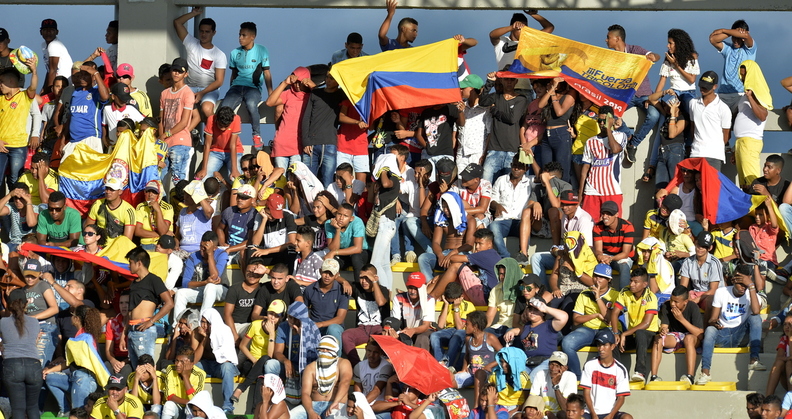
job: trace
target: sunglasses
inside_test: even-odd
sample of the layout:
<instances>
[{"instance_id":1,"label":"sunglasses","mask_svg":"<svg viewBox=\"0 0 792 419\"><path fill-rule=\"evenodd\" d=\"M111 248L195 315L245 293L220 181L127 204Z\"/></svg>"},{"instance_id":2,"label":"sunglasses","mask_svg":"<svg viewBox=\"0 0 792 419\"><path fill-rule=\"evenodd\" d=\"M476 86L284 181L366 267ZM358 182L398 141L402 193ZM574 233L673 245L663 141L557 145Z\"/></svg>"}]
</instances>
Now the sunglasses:
<instances>
[{"instance_id":1,"label":"sunglasses","mask_svg":"<svg viewBox=\"0 0 792 419\"><path fill-rule=\"evenodd\" d=\"M530 285L522 285L519 287L520 291L527 291L529 292L533 290L533 287Z\"/></svg>"},{"instance_id":2,"label":"sunglasses","mask_svg":"<svg viewBox=\"0 0 792 419\"><path fill-rule=\"evenodd\" d=\"M252 198L253 197L250 197L242 195L237 195L237 200L248 200Z\"/></svg>"},{"instance_id":3,"label":"sunglasses","mask_svg":"<svg viewBox=\"0 0 792 419\"><path fill-rule=\"evenodd\" d=\"M88 231L84 231L83 230L82 235L88 237L92 237L98 234L95 232Z\"/></svg>"},{"instance_id":4,"label":"sunglasses","mask_svg":"<svg viewBox=\"0 0 792 419\"><path fill-rule=\"evenodd\" d=\"M60 212L64 210L64 208L63 207L57 208L53 207L49 207L48 210L48 211L53 212Z\"/></svg>"},{"instance_id":5,"label":"sunglasses","mask_svg":"<svg viewBox=\"0 0 792 419\"><path fill-rule=\"evenodd\" d=\"M599 119L596 121L600 124L606 123L607 121L607 119Z\"/></svg>"}]
</instances>

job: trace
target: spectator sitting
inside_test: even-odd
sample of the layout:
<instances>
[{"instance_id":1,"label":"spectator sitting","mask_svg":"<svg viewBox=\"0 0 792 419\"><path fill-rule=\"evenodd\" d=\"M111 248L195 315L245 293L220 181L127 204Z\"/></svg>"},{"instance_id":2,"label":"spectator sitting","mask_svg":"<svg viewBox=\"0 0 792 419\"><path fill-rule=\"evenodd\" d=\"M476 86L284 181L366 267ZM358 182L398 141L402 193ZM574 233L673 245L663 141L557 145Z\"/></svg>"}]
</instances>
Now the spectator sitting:
<instances>
[{"instance_id":1,"label":"spectator sitting","mask_svg":"<svg viewBox=\"0 0 792 419\"><path fill-rule=\"evenodd\" d=\"M329 259L323 262L321 266L321 278L317 281L306 287L302 295L309 310L309 317L315 324L322 335L331 335L341 342L341 336L344 331L343 323L346 317L349 305L349 296L351 289L347 293L346 288L351 286L339 275L339 266L337 260Z\"/></svg>"},{"instance_id":2,"label":"spectator sitting","mask_svg":"<svg viewBox=\"0 0 792 419\"><path fill-rule=\"evenodd\" d=\"M749 419L761 419L761 409L764 396L757 392L746 395L746 409Z\"/></svg>"},{"instance_id":3,"label":"spectator sitting","mask_svg":"<svg viewBox=\"0 0 792 419\"><path fill-rule=\"evenodd\" d=\"M107 361L106 366L111 373L119 377L126 377L133 371L129 363L129 355L126 348L129 344L124 329L129 317L129 291L128 289L121 292L118 301L118 313L116 317L108 320L105 330L105 349L104 354Z\"/></svg>"},{"instance_id":4,"label":"spectator sitting","mask_svg":"<svg viewBox=\"0 0 792 419\"><path fill-rule=\"evenodd\" d=\"M302 218L296 219L295 222L298 226L305 225L309 226L314 230L315 234L313 249L323 255L327 253L327 248L328 242L324 227L325 222L335 217L338 207L338 203L335 198L328 191L318 192L318 194L312 205L312 213Z\"/></svg>"},{"instance_id":5,"label":"spectator sitting","mask_svg":"<svg viewBox=\"0 0 792 419\"><path fill-rule=\"evenodd\" d=\"M50 193L59 190L59 179L58 172L50 168L50 157L47 153L41 152L37 152L31 159L31 169L20 176L19 181L28 186L31 198L30 202L35 206L48 202Z\"/></svg>"},{"instance_id":6,"label":"spectator sitting","mask_svg":"<svg viewBox=\"0 0 792 419\"><path fill-rule=\"evenodd\" d=\"M127 387L131 395L135 396L142 402L144 406L159 411L162 409L162 402L164 398L165 386L165 379L162 371L158 371L154 365L154 361L151 355L145 354L138 359L138 365L134 372L130 374L127 380ZM148 415L144 415L144 419Z\"/></svg>"},{"instance_id":7,"label":"spectator sitting","mask_svg":"<svg viewBox=\"0 0 792 419\"><path fill-rule=\"evenodd\" d=\"M639 267L631 271L630 285L621 290L610 312L610 324L614 334L617 338L618 351L623 352L634 345L636 349L636 360L635 369L630 381L635 382L646 382L649 372L647 364L647 351L659 329L659 323L657 319L658 309L657 298L651 290L647 289L649 283L648 274L645 269ZM619 318L620 313L624 313L625 319L624 331L619 332L620 325Z\"/></svg>"},{"instance_id":8,"label":"spectator sitting","mask_svg":"<svg viewBox=\"0 0 792 419\"><path fill-rule=\"evenodd\" d=\"M252 260L250 264L260 266L254 272L263 272L269 276L269 281L262 283L259 290L256 295L251 316L251 320L262 320L266 319L266 312L262 313L274 300L282 300L289 308L294 301L304 302L303 296L298 284L288 278L288 267L282 263L275 264L272 268L265 268L262 259L257 258Z\"/></svg>"},{"instance_id":9,"label":"spectator sitting","mask_svg":"<svg viewBox=\"0 0 792 419\"><path fill-rule=\"evenodd\" d=\"M498 253L493 247L494 235L489 229L478 229L474 234L474 246L471 254L456 254L451 256L451 260L445 272L438 276L439 279L429 285L427 290L432 297L441 296L445 288L454 281L458 281L462 286L467 299L475 305L485 305L492 289L497 285L498 281L494 266L502 259ZM475 269L479 274L474 273Z\"/></svg>"},{"instance_id":10,"label":"spectator sitting","mask_svg":"<svg viewBox=\"0 0 792 419\"><path fill-rule=\"evenodd\" d=\"M200 240L204 233L212 230L212 221L213 215L216 215L210 199L206 193L203 184L200 180L192 180L184 189L184 199L185 207L180 210L178 217L176 233L179 240L179 248L191 254L200 250Z\"/></svg>"},{"instance_id":11,"label":"spectator sitting","mask_svg":"<svg viewBox=\"0 0 792 419\"><path fill-rule=\"evenodd\" d=\"M190 255L185 263L181 289L177 289L175 296L175 313L182 313L186 308L188 303L201 303L201 312L212 308L216 302L225 300L229 285L226 273L226 266L228 262L228 254L218 247L218 237L213 231L207 231L201 239L201 250Z\"/></svg>"},{"instance_id":12,"label":"spectator sitting","mask_svg":"<svg viewBox=\"0 0 792 419\"><path fill-rule=\"evenodd\" d=\"M255 384L259 376L276 371L272 366L279 362L274 359L276 331L281 322L285 320L286 307L282 300L274 300L267 309L267 319L253 321L239 344L240 352L246 357L239 366L241 373L246 379L238 385L230 399L232 403L238 402L240 397L251 385Z\"/></svg>"},{"instance_id":13,"label":"spectator sitting","mask_svg":"<svg viewBox=\"0 0 792 419\"><path fill-rule=\"evenodd\" d=\"M238 282L229 287L225 300L225 304L223 308L223 315L225 324L230 327L234 336L234 341L238 343L243 336L248 332L251 325L253 308L257 293L260 289L260 285L266 269L261 260L257 258L250 261L245 268L244 278L242 282Z\"/></svg>"},{"instance_id":14,"label":"spectator sitting","mask_svg":"<svg viewBox=\"0 0 792 419\"><path fill-rule=\"evenodd\" d=\"M66 206L66 197L62 192L56 191L50 194L47 206L47 210L39 215L39 220L36 231L37 240L40 245L72 247L77 245L81 231L81 218L79 213L76 209Z\"/></svg>"},{"instance_id":15,"label":"spectator sitting","mask_svg":"<svg viewBox=\"0 0 792 419\"><path fill-rule=\"evenodd\" d=\"M192 418L222 419L227 417L225 412L220 408L214 405L214 402L212 398L212 394L207 390L202 390L204 391L197 392L193 398L186 404Z\"/></svg>"},{"instance_id":16,"label":"spectator sitting","mask_svg":"<svg viewBox=\"0 0 792 419\"><path fill-rule=\"evenodd\" d=\"M686 351L686 373L680 377L680 381L687 382L691 385L695 383L694 377L696 362L696 348L700 346L704 331L702 316L697 304L690 304L689 293L688 289L682 286L676 286L671 295L670 300L662 304L660 311L660 333L656 336L652 350L652 361L650 381L663 381L656 375L661 361L663 353L671 353L683 347Z\"/></svg>"},{"instance_id":17,"label":"spectator sitting","mask_svg":"<svg viewBox=\"0 0 792 419\"><path fill-rule=\"evenodd\" d=\"M586 362L580 384L582 386L587 407L587 416L591 417L603 415L625 419L633 419L632 415L619 411L624 403L624 397L630 394L629 382L627 376L628 372L625 366L614 358L613 351L616 347L615 337L609 328L605 328L603 333L597 336L595 340L599 356Z\"/></svg>"},{"instance_id":18,"label":"spectator sitting","mask_svg":"<svg viewBox=\"0 0 792 419\"><path fill-rule=\"evenodd\" d=\"M762 406L762 419L777 419L782 418L782 403L781 399L773 394L772 394L764 398Z\"/></svg>"},{"instance_id":19,"label":"spectator sitting","mask_svg":"<svg viewBox=\"0 0 792 419\"><path fill-rule=\"evenodd\" d=\"M659 203L659 209L648 210L644 222L643 236L642 239L649 237L654 237L660 240L664 240L664 235L665 231L668 227L668 220L671 214L674 210L678 210L683 206L683 202L680 196L672 192L671 194L665 195L658 199Z\"/></svg>"},{"instance_id":20,"label":"spectator sitting","mask_svg":"<svg viewBox=\"0 0 792 419\"><path fill-rule=\"evenodd\" d=\"M613 270L619 269L619 286L625 287L629 284L630 272L633 262L632 258L634 254L633 243L634 228L630 222L618 216L619 208L614 201L607 201L601 204L600 213L600 220L593 228L593 250L598 262L609 265Z\"/></svg>"},{"instance_id":21,"label":"spectator sitting","mask_svg":"<svg viewBox=\"0 0 792 419\"><path fill-rule=\"evenodd\" d=\"M157 180L152 180L147 183L144 189L145 202L138 204L135 215L137 223L135 229L135 236L139 237L141 245L145 250L154 251L160 235L173 234L173 207L163 199L164 195L164 190L161 183Z\"/></svg>"},{"instance_id":22,"label":"spectator sitting","mask_svg":"<svg viewBox=\"0 0 792 419\"><path fill-rule=\"evenodd\" d=\"M568 358L566 354L560 351L554 351L549 359L548 369L537 372L532 380L532 384L530 394L539 396L543 398L545 402L545 407L544 412L548 419L554 419L562 417L567 410L567 403L571 395L577 395L577 382L576 378L572 372L568 371Z\"/></svg>"},{"instance_id":23,"label":"spectator sitting","mask_svg":"<svg viewBox=\"0 0 792 419\"><path fill-rule=\"evenodd\" d=\"M91 414L91 418L102 418L114 416L130 419L142 418L144 413L143 404L140 399L133 395L128 393L127 383L125 377L120 375L109 376L107 383L104 387L107 391L107 395L96 401L93 407Z\"/></svg>"},{"instance_id":24,"label":"spectator sitting","mask_svg":"<svg viewBox=\"0 0 792 419\"><path fill-rule=\"evenodd\" d=\"M684 286L690 290L690 300L701 308L706 310L710 305L716 290L723 286L724 281L722 267L720 261L713 255L709 253L714 243L713 235L707 231L703 231L697 238L695 255L685 259L680 270L679 279L679 285Z\"/></svg>"},{"instance_id":25,"label":"spectator sitting","mask_svg":"<svg viewBox=\"0 0 792 419\"><path fill-rule=\"evenodd\" d=\"M536 212L531 208L524 208L521 215L520 242L520 253L515 258L522 264L526 264L530 239L532 232L545 237L551 237L554 245L562 245L561 240L565 231L581 231L585 236L590 244L590 231L593 227L593 220L590 227L585 227L572 228L568 223L579 224L587 220L580 221L583 212L588 215L581 207L578 213L580 200L577 194L564 194L567 204L562 204L560 197L567 191L573 192L572 187L568 182L562 180L563 170L560 163L554 161L544 165L539 176L534 178L535 186L532 186L537 202L541 203L543 217L541 226L534 223ZM574 211L568 214L563 209L563 205L574 205ZM561 221L571 220L558 225L559 218L564 214L568 216ZM542 278L545 283L546 279L543 273L535 271Z\"/></svg>"},{"instance_id":26,"label":"spectator sitting","mask_svg":"<svg viewBox=\"0 0 792 419\"><path fill-rule=\"evenodd\" d=\"M184 263L180 257L175 253L176 243L176 238L172 235L162 235L159 239L155 248L156 252L167 255L168 259L168 274L165 280L166 287L172 295L175 295L177 282L181 277L184 267Z\"/></svg>"},{"instance_id":27,"label":"spectator sitting","mask_svg":"<svg viewBox=\"0 0 792 419\"><path fill-rule=\"evenodd\" d=\"M0 200L0 215L3 219L3 224L5 229L8 233L9 240L7 244L9 245L9 252L15 252L18 246L21 244L23 236L33 233L37 227L39 217L39 209L38 205L32 203L32 196L29 192L29 186L21 182L17 182L13 187L9 193Z\"/></svg>"},{"instance_id":28,"label":"spectator sitting","mask_svg":"<svg viewBox=\"0 0 792 419\"><path fill-rule=\"evenodd\" d=\"M771 270L775 270L778 265L778 259L776 253L776 243L780 229L773 202L771 198L767 197L764 203L758 206L755 210L755 223L748 228L750 234L760 251L759 262L762 271ZM764 292L764 278L761 278L756 284L758 290L762 295ZM766 296L761 296L765 301L762 305L766 305Z\"/></svg>"},{"instance_id":29,"label":"spectator sitting","mask_svg":"<svg viewBox=\"0 0 792 419\"><path fill-rule=\"evenodd\" d=\"M274 264L275 262L284 263L289 267L289 272L292 272L297 255L294 249L297 234L296 233L297 228L292 213L284 211L285 203L284 197L277 193L273 193L267 198L265 207L256 214L253 231L246 260L257 257L263 259L265 265Z\"/></svg>"},{"instance_id":30,"label":"spectator sitting","mask_svg":"<svg viewBox=\"0 0 792 419\"><path fill-rule=\"evenodd\" d=\"M369 339L366 346L366 359L353 367L354 391L359 392L365 395L367 400L371 405L375 413L379 414L384 413L388 413L388 410L382 410L385 398L384 390L388 379L395 374L392 364L387 360L383 358L384 352L375 339Z\"/></svg>"},{"instance_id":31,"label":"spectator sitting","mask_svg":"<svg viewBox=\"0 0 792 419\"><path fill-rule=\"evenodd\" d=\"M541 220L542 214L542 209L532 192L533 176L526 176L527 165L519 161L519 154L515 154L512 160L510 173L497 178L492 190L492 201L491 205L495 213L495 218L490 227L495 235L494 241L495 247L502 258L511 256L503 240L508 236L515 237L519 236L522 209L531 208L531 218L532 222Z\"/></svg>"},{"instance_id":32,"label":"spectator sitting","mask_svg":"<svg viewBox=\"0 0 792 419\"><path fill-rule=\"evenodd\" d=\"M121 196L125 185L121 179L110 177L105 182L105 198L97 200L92 206L87 218L86 224L95 224L104 229L106 233L106 247L110 247L116 238L122 235L126 236L129 240L133 240L136 226L135 209L127 202L123 200Z\"/></svg>"},{"instance_id":33,"label":"spectator sitting","mask_svg":"<svg viewBox=\"0 0 792 419\"><path fill-rule=\"evenodd\" d=\"M478 406L471 411L471 419L488 419L490 413L494 413L496 419L506 419L510 418L508 409L504 406L498 404L498 393L496 385L492 384L487 384L481 387L480 391L478 392L477 405Z\"/></svg>"},{"instance_id":34,"label":"spectator sitting","mask_svg":"<svg viewBox=\"0 0 792 419\"><path fill-rule=\"evenodd\" d=\"M140 123L144 118L144 116L137 107L131 104L134 100L130 94L131 88L123 83L116 83L109 89L112 95L110 103L103 108L103 117L102 122L103 132L102 141L105 149L111 151L116 144L118 137L116 130L116 126L123 120L128 119L132 121L132 126L126 128L134 130L136 123Z\"/></svg>"},{"instance_id":35,"label":"spectator sitting","mask_svg":"<svg viewBox=\"0 0 792 419\"><path fill-rule=\"evenodd\" d=\"M256 195L255 189L249 185L241 185L237 191L236 198L236 205L231 206L222 211L220 224L214 229L219 239L220 247L223 247L228 254L230 260L236 261L238 257L238 252L246 248L250 231L254 231L254 224L257 212L253 206L253 200ZM235 196L232 193L232 202Z\"/></svg>"},{"instance_id":36,"label":"spectator sitting","mask_svg":"<svg viewBox=\"0 0 792 419\"><path fill-rule=\"evenodd\" d=\"M355 301L357 307L356 328L347 328L342 334L342 349L354 368L360 361L356 346L366 342L375 342L369 338L382 333L381 323L389 316L389 290L380 284L376 268L369 263L362 268L359 281L353 285L351 298Z\"/></svg>"},{"instance_id":37,"label":"spectator sitting","mask_svg":"<svg viewBox=\"0 0 792 419\"><path fill-rule=\"evenodd\" d=\"M234 180L231 187L231 192L230 205L235 207L236 203L238 190L244 185L249 185L253 187L255 193L260 183L260 181L263 177L263 172L258 165L254 154L246 154L241 157L240 162L240 167L241 175ZM207 176L213 174L207 172Z\"/></svg>"},{"instance_id":38,"label":"spectator sitting","mask_svg":"<svg viewBox=\"0 0 792 419\"><path fill-rule=\"evenodd\" d=\"M514 303L516 299L517 291L517 284L522 275L522 270L516 260L509 258L504 258L495 265L495 269L499 282L492 290L489 295L486 314L488 327L486 331L495 334L500 339L511 327L515 326L517 320L514 316Z\"/></svg>"},{"instance_id":39,"label":"spectator sitting","mask_svg":"<svg viewBox=\"0 0 792 419\"><path fill-rule=\"evenodd\" d=\"M194 342L197 346L198 340L198 332L195 332L195 339L193 333L200 325L200 316L197 309L188 309L181 313L176 317L177 321L173 328L173 334L169 342L167 352L165 356L166 360L171 361L175 360L178 352L185 347L192 348Z\"/></svg>"},{"instance_id":40,"label":"spectator sitting","mask_svg":"<svg viewBox=\"0 0 792 419\"><path fill-rule=\"evenodd\" d=\"M296 250L299 254L299 257L293 279L300 285L303 290L308 286L318 281L321 276L321 270L323 259L321 255L313 250L316 234L312 228L306 225L302 225L297 228L295 243Z\"/></svg>"},{"instance_id":41,"label":"spectator sitting","mask_svg":"<svg viewBox=\"0 0 792 419\"><path fill-rule=\"evenodd\" d=\"M335 177L333 182L327 185L326 190L332 194L339 203L348 203L352 205L356 204L358 200L365 190L365 182L360 180L355 177L355 172L353 166L349 163L345 162L338 165L335 171Z\"/></svg>"},{"instance_id":42,"label":"spectator sitting","mask_svg":"<svg viewBox=\"0 0 792 419\"><path fill-rule=\"evenodd\" d=\"M430 336L432 332L430 326L434 319L435 300L429 296L424 302L420 297L419 289L427 284L423 274L419 272L412 272L406 282L407 291L394 295L391 307L391 317L394 321L393 323L386 319L385 324L389 335L393 337L403 336L410 339L414 346L430 351Z\"/></svg>"},{"instance_id":43,"label":"spectator sitting","mask_svg":"<svg viewBox=\"0 0 792 419\"><path fill-rule=\"evenodd\" d=\"M196 393L201 392L204 388L206 373L194 364L194 350L188 346L179 350L175 359L175 363L167 367L163 372L165 383L164 393L167 399L162 408L162 419L171 419L182 417L182 412L185 408L188 402L193 398Z\"/></svg>"},{"instance_id":44,"label":"spectator sitting","mask_svg":"<svg viewBox=\"0 0 792 419\"><path fill-rule=\"evenodd\" d=\"M445 289L442 296L443 305L438 319L442 322L442 328L434 331L430 336L430 345L435 359L448 366L456 368L461 366L461 353L465 337L465 324L469 313L476 311L475 305L464 299L462 286L456 282L451 282ZM447 351L443 351L443 347L447 347Z\"/></svg>"},{"instance_id":45,"label":"spectator sitting","mask_svg":"<svg viewBox=\"0 0 792 419\"><path fill-rule=\"evenodd\" d=\"M434 268L448 269L454 256L463 253L470 249L466 241L466 234L468 227L468 217L465 209L466 205L458 193L449 191L442 194L437 204L433 218L434 222L434 232L432 236L432 251L421 254L418 258L418 264L423 275L427 278L434 278Z\"/></svg>"},{"instance_id":46,"label":"spectator sitting","mask_svg":"<svg viewBox=\"0 0 792 419\"><path fill-rule=\"evenodd\" d=\"M495 355L503 346L496 335L485 332L487 319L485 312L475 311L469 314L465 327L465 349L462 367L454 376L457 389L474 385L474 391L483 388L482 383L486 383L489 375L497 364ZM476 403L482 403L479 399Z\"/></svg>"},{"instance_id":47,"label":"spectator sitting","mask_svg":"<svg viewBox=\"0 0 792 419\"><path fill-rule=\"evenodd\" d=\"M325 222L325 229L328 242L328 252L324 258L325 260L334 258L338 260L343 267L352 265L354 282L358 282L362 267L369 258L368 245L365 236L365 226L362 220L354 215L354 208L348 203L342 203L336 213L336 217Z\"/></svg>"},{"instance_id":48,"label":"spectator sitting","mask_svg":"<svg viewBox=\"0 0 792 419\"><path fill-rule=\"evenodd\" d=\"M666 301L670 298L672 292L675 287L675 276L674 269L670 262L665 258L666 248L664 243L653 237L649 237L641 241L636 247L638 255L638 267L642 267L647 271L649 278L649 288L658 298L658 304L662 305Z\"/></svg>"},{"instance_id":49,"label":"spectator sitting","mask_svg":"<svg viewBox=\"0 0 792 419\"><path fill-rule=\"evenodd\" d=\"M275 374L266 374L263 378L263 384L261 387L261 401L253 404L256 408L254 418L262 418L266 417L274 419L289 419L289 409L285 400L286 396L283 383L280 377Z\"/></svg>"},{"instance_id":50,"label":"spectator sitting","mask_svg":"<svg viewBox=\"0 0 792 419\"><path fill-rule=\"evenodd\" d=\"M212 306L201 311L201 321L200 328L196 330L203 336L195 350L195 358L201 358L197 365L211 377L222 377L223 411L230 414L233 410L233 404L231 400L234 390L234 381L239 372L237 368L238 360L237 351L231 330L222 320L221 315Z\"/></svg>"},{"instance_id":51,"label":"spectator sitting","mask_svg":"<svg viewBox=\"0 0 792 419\"><path fill-rule=\"evenodd\" d=\"M352 380L353 372L350 362L339 356L340 348L339 342L332 336L323 336L319 342L317 349L319 356L317 360L312 362L306 366L303 372L304 380L309 381L302 386L301 404L290 411L291 419L305 419L320 416L331 416L335 412L342 414L345 410L348 394L348 383Z\"/></svg>"},{"instance_id":52,"label":"spectator sitting","mask_svg":"<svg viewBox=\"0 0 792 419\"><path fill-rule=\"evenodd\" d=\"M503 406L512 414L516 412L524 403L530 389L531 383L528 373L525 368L526 357L525 352L518 348L510 347L505 347L497 353L496 358L498 365L493 368L493 372L490 376L488 382L495 385L498 392L498 404Z\"/></svg>"},{"instance_id":53,"label":"spectator sitting","mask_svg":"<svg viewBox=\"0 0 792 419\"><path fill-rule=\"evenodd\" d=\"M277 371L273 370L273 374L280 375L282 367L286 380L296 380L297 388L303 388L301 381L305 367L318 359L318 347L321 336L314 322L309 318L307 306L300 301L295 301L289 307L287 321L280 324L276 332L275 349L275 359L279 362L271 364Z\"/></svg>"},{"instance_id":54,"label":"spectator sitting","mask_svg":"<svg viewBox=\"0 0 792 419\"><path fill-rule=\"evenodd\" d=\"M308 166L301 162L294 162L289 165L286 174L288 180L285 188L286 196L288 203L288 209L297 217L303 217L312 213L312 205L318 193L323 191L324 187Z\"/></svg>"},{"instance_id":55,"label":"spectator sitting","mask_svg":"<svg viewBox=\"0 0 792 419\"><path fill-rule=\"evenodd\" d=\"M668 221L668 226L663 233L662 240L664 240L667 250L664 257L671 262L677 272L685 259L691 256L695 255L695 246L691 237L690 229L686 220L685 215L681 210L675 210L671 212Z\"/></svg>"}]
</instances>

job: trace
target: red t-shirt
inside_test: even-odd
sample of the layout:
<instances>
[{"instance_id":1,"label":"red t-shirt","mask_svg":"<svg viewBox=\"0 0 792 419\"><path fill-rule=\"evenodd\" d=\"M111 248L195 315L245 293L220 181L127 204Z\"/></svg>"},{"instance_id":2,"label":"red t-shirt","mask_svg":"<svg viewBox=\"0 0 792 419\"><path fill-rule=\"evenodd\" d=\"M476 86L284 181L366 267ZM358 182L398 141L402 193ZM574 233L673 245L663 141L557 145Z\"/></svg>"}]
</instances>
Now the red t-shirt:
<instances>
[{"instance_id":1,"label":"red t-shirt","mask_svg":"<svg viewBox=\"0 0 792 419\"><path fill-rule=\"evenodd\" d=\"M211 115L207 120L205 128L205 135L212 135L212 142L210 150L213 151L231 153L231 146L230 142L233 134L237 134L236 148L236 152L242 154L244 151L241 141L238 136L241 134L241 119L237 114L234 118L227 130L221 130L215 123L215 116Z\"/></svg>"},{"instance_id":2,"label":"red t-shirt","mask_svg":"<svg viewBox=\"0 0 792 419\"><path fill-rule=\"evenodd\" d=\"M127 339L124 333L124 324L122 315L118 314L114 319L110 319L106 325L105 337L107 342L113 342L113 355L116 359L128 357L128 352L120 350L122 339Z\"/></svg>"},{"instance_id":3,"label":"red t-shirt","mask_svg":"<svg viewBox=\"0 0 792 419\"><path fill-rule=\"evenodd\" d=\"M280 97L283 103L283 112L274 137L272 151L272 157L288 157L300 154L300 149L301 121L307 102L308 95L304 92L294 92L291 88L281 93Z\"/></svg>"},{"instance_id":4,"label":"red t-shirt","mask_svg":"<svg viewBox=\"0 0 792 419\"><path fill-rule=\"evenodd\" d=\"M368 155L368 144L367 129L361 129L355 124L341 124L338 132L337 151L352 155ZM353 119L360 119L361 117L352 103L348 100L345 100L340 103L342 107L347 107L347 116Z\"/></svg>"}]
</instances>

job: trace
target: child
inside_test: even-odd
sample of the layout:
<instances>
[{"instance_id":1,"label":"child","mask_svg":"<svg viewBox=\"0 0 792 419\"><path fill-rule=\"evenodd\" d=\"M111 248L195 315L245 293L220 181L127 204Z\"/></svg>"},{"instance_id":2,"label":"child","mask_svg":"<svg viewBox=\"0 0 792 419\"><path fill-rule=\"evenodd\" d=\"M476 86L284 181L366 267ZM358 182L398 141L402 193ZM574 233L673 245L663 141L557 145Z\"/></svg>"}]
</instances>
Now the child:
<instances>
[{"instance_id":1,"label":"child","mask_svg":"<svg viewBox=\"0 0 792 419\"><path fill-rule=\"evenodd\" d=\"M457 367L461 352L460 351L466 335L465 330L466 319L469 313L476 311L475 306L470 302L463 299L463 289L461 284L457 282L453 282L448 284L442 296L443 306L440 314L438 318L442 323L444 320L444 328L437 330L430 335L430 343L435 359L450 367ZM443 346L447 346L448 350L443 352Z\"/></svg>"},{"instance_id":2,"label":"child","mask_svg":"<svg viewBox=\"0 0 792 419\"><path fill-rule=\"evenodd\" d=\"M663 240L664 232L668 224L668 218L673 211L681 208L683 204L682 199L676 194L669 194L660 200L659 209L647 211L645 218L643 236L644 239L650 236Z\"/></svg>"},{"instance_id":3,"label":"child","mask_svg":"<svg viewBox=\"0 0 792 419\"><path fill-rule=\"evenodd\" d=\"M128 351L126 350L127 342L127 338L124 329L128 321L130 293L128 289L122 292L119 298L118 305L119 314L107 322L105 335L106 337L105 354L108 370L118 376L128 376L132 371L131 366L129 364Z\"/></svg>"},{"instance_id":4,"label":"child","mask_svg":"<svg viewBox=\"0 0 792 419\"><path fill-rule=\"evenodd\" d=\"M695 254L695 246L690 236L688 226L685 215L682 211L677 209L672 211L669 216L667 226L661 236L665 242L667 250L664 256L667 260L671 261L676 271L680 268L684 259Z\"/></svg>"},{"instance_id":5,"label":"child","mask_svg":"<svg viewBox=\"0 0 792 419\"><path fill-rule=\"evenodd\" d=\"M487 325L487 320L485 312L474 311L468 315L468 319L465 325L466 340L465 347L465 356L461 370L453 375L458 389L474 385L474 394L480 394L481 383L487 382L489 374L496 365L495 354L502 349L502 344L496 335L484 331Z\"/></svg>"},{"instance_id":6,"label":"child","mask_svg":"<svg viewBox=\"0 0 792 419\"><path fill-rule=\"evenodd\" d=\"M509 414L508 409L504 406L498 404L498 393L495 385L491 384L486 384L479 392L475 393L478 394L477 402L478 406L471 411L471 419L492 419L489 413L494 412L495 416L495 419L509 419ZM492 407L492 412L488 409Z\"/></svg>"},{"instance_id":7,"label":"child","mask_svg":"<svg viewBox=\"0 0 792 419\"><path fill-rule=\"evenodd\" d=\"M733 244L732 245L734 237L737 230L734 226L734 221L727 221L729 222L718 223L715 228L711 233L714 239L715 246L713 252L716 258L718 258L729 272L733 270L734 262L733 262L737 257L734 251Z\"/></svg>"},{"instance_id":8,"label":"child","mask_svg":"<svg viewBox=\"0 0 792 419\"><path fill-rule=\"evenodd\" d=\"M775 211L770 210L770 206L775 205L771 197L767 197L764 203L758 206L755 211L755 221L757 222L749 227L749 231L756 244L762 252L760 256L761 264L767 269L775 269L778 265L778 261L776 253L776 243L779 231L778 222ZM758 288L763 289L763 287L759 287L757 283Z\"/></svg>"},{"instance_id":9,"label":"child","mask_svg":"<svg viewBox=\"0 0 792 419\"><path fill-rule=\"evenodd\" d=\"M780 382L785 391L788 391L788 383L785 378L792 375L792 361L790 357L792 350L790 347L790 337L792 337L792 313L788 313L783 320L783 333L777 346L776 351L776 355L774 363L770 371L770 377L767 384L767 389L765 394L774 394L777 386Z\"/></svg>"},{"instance_id":10,"label":"child","mask_svg":"<svg viewBox=\"0 0 792 419\"><path fill-rule=\"evenodd\" d=\"M303 291L309 285L319 280L321 275L320 271L324 259L317 253L313 251L313 245L315 240L316 232L309 226L303 225L297 227L296 242L296 250L301 255L297 261L297 267L292 278L300 285Z\"/></svg>"},{"instance_id":11,"label":"child","mask_svg":"<svg viewBox=\"0 0 792 419\"><path fill-rule=\"evenodd\" d=\"M585 399L581 396L576 393L570 395L567 399L566 406L566 419L582 419L585 410Z\"/></svg>"},{"instance_id":12,"label":"child","mask_svg":"<svg viewBox=\"0 0 792 419\"><path fill-rule=\"evenodd\" d=\"M659 329L659 325L656 316L658 311L657 298L652 291L647 289L649 283L647 271L643 267L638 267L631 272L630 284L621 291L610 314L610 322L613 332L617 337L617 341L620 351L624 352L628 337L636 349L636 361L635 370L631 378L633 382L645 381L648 372L647 363L647 351L654 338L654 336ZM620 313L625 313L626 331L619 332L619 317Z\"/></svg>"},{"instance_id":13,"label":"child","mask_svg":"<svg viewBox=\"0 0 792 419\"><path fill-rule=\"evenodd\" d=\"M671 353L676 350L684 347L686 351L687 373L679 379L693 384L696 361L696 348L701 345L701 340L703 336L703 319L697 304L690 304L688 288L681 286L676 286L673 291L670 300L661 305L660 314L660 333L656 336L652 352L652 361L650 381L663 381L656 375L662 358L662 353Z\"/></svg>"}]
</instances>

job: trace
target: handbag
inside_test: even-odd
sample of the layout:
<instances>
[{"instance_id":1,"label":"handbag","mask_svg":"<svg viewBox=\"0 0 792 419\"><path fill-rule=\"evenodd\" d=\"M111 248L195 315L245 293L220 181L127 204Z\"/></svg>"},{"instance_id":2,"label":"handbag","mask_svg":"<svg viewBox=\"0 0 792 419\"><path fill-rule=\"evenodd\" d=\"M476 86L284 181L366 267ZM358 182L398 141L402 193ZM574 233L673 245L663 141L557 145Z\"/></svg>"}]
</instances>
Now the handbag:
<instances>
[{"instance_id":1,"label":"handbag","mask_svg":"<svg viewBox=\"0 0 792 419\"><path fill-rule=\"evenodd\" d=\"M394 206L398 200L397 198L380 210L372 210L372 211L366 223L365 231L367 236L372 237L376 237L378 232L379 222L380 218L384 212L388 210Z\"/></svg>"}]
</instances>

